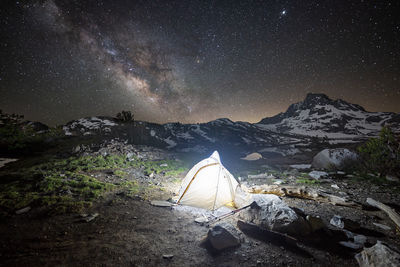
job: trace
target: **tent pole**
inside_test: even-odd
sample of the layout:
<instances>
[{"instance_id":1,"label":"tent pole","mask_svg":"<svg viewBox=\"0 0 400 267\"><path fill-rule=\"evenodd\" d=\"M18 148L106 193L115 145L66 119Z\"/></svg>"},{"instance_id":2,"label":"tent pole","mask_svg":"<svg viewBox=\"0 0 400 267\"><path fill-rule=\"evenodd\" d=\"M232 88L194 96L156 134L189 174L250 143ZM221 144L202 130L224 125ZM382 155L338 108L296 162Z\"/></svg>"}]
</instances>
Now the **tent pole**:
<instances>
[{"instance_id":1,"label":"tent pole","mask_svg":"<svg viewBox=\"0 0 400 267\"><path fill-rule=\"evenodd\" d=\"M235 197L231 181L230 177L228 177L228 181L230 189L232 201L234 202Z\"/></svg>"},{"instance_id":2,"label":"tent pole","mask_svg":"<svg viewBox=\"0 0 400 267\"><path fill-rule=\"evenodd\" d=\"M220 163L219 168L219 170L217 182L217 186L215 196L213 205L212 209L212 213L214 213L216 201L217 196L218 192L219 183L221 171L222 168L220 167L222 167Z\"/></svg>"}]
</instances>

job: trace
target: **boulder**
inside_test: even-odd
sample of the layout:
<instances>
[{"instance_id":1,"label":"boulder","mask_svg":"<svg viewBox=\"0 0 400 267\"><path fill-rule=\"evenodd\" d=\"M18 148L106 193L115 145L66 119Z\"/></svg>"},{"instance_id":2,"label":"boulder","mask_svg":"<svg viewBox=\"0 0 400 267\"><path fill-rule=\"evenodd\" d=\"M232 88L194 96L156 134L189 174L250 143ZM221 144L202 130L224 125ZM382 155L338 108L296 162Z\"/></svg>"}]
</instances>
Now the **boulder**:
<instances>
[{"instance_id":1,"label":"boulder","mask_svg":"<svg viewBox=\"0 0 400 267\"><path fill-rule=\"evenodd\" d=\"M229 248L239 246L241 242L240 237L240 235L237 229L229 223L224 222L222 223L217 224L208 231L207 239L210 243L213 248L220 251Z\"/></svg>"},{"instance_id":2,"label":"boulder","mask_svg":"<svg viewBox=\"0 0 400 267\"><path fill-rule=\"evenodd\" d=\"M321 151L315 156L314 157L312 163L312 167L319 169L330 169L332 168L337 169L341 169L345 166L346 162L353 161L357 160L358 157L356 153L349 150L350 149L342 148L337 148L335 149L325 149Z\"/></svg>"},{"instance_id":3,"label":"boulder","mask_svg":"<svg viewBox=\"0 0 400 267\"><path fill-rule=\"evenodd\" d=\"M378 241L375 245L369 248L365 248L359 253L355 255L355 257L360 267L373 267L371 266L377 267L381 266L390 267L400 266L400 254L392 249L380 241Z\"/></svg>"},{"instance_id":4,"label":"boulder","mask_svg":"<svg viewBox=\"0 0 400 267\"><path fill-rule=\"evenodd\" d=\"M306 235L310 233L311 227L304 218L300 216L283 201L278 196L270 194L252 194L250 203L254 200L255 204L239 213L239 217L243 220L248 222L253 223L261 228L274 231L285 233L292 235Z\"/></svg>"},{"instance_id":5,"label":"boulder","mask_svg":"<svg viewBox=\"0 0 400 267\"><path fill-rule=\"evenodd\" d=\"M249 161L254 161L258 160L262 158L262 155L260 153L256 152L249 154L242 158L240 159L244 160Z\"/></svg>"}]
</instances>

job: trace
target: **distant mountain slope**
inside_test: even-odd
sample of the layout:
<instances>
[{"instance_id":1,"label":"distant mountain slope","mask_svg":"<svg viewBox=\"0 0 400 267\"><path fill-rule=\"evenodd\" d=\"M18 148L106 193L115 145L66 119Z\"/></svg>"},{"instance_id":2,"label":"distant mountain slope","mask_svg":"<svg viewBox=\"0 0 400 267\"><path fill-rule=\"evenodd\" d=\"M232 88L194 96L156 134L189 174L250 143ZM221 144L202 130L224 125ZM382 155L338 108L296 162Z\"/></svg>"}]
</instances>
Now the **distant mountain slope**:
<instances>
[{"instance_id":1,"label":"distant mountain slope","mask_svg":"<svg viewBox=\"0 0 400 267\"><path fill-rule=\"evenodd\" d=\"M166 148L173 148L184 152L195 151L204 151L209 147L229 146L230 147L246 147L251 148L275 146L279 144L300 142L300 139L276 133L266 130L247 122L233 122L228 119L219 119L207 123L195 124L170 123L161 125L153 123L139 121L134 124L130 123L122 123L113 118L107 117L90 117L69 122L63 128L66 135L78 136L97 135L108 135L116 137L128 137L131 133L138 142L156 145L164 144Z\"/></svg>"},{"instance_id":2,"label":"distant mountain slope","mask_svg":"<svg viewBox=\"0 0 400 267\"><path fill-rule=\"evenodd\" d=\"M97 117L85 118L69 122L63 128L66 135L75 135L79 136L92 135L102 135L123 138L133 138L135 142L145 144L159 146L184 152L194 151L203 152L211 149L232 148L241 151L257 151L261 153L272 153L284 155L291 155L309 151L308 147L316 142L315 137L323 138L331 144L359 142L370 136L376 135L384 124L390 123L395 130L400 130L400 114L385 112L368 112L360 106L341 100L333 100L322 94L308 94L305 100L291 105L285 112L272 117L263 119L259 123L253 124L246 122L234 122L225 118L198 124L186 124L176 123L158 124L146 122L124 123L110 117Z\"/></svg>"},{"instance_id":3,"label":"distant mountain slope","mask_svg":"<svg viewBox=\"0 0 400 267\"><path fill-rule=\"evenodd\" d=\"M351 138L365 136L372 136L377 134L384 124L390 124L396 130L400 130L400 114L388 112L369 112L359 105L349 103L341 99L333 100L323 94L308 94L304 101L290 105L286 112L277 115L269 118L265 118L255 125L263 129L282 133L333 138Z\"/></svg>"}]
</instances>

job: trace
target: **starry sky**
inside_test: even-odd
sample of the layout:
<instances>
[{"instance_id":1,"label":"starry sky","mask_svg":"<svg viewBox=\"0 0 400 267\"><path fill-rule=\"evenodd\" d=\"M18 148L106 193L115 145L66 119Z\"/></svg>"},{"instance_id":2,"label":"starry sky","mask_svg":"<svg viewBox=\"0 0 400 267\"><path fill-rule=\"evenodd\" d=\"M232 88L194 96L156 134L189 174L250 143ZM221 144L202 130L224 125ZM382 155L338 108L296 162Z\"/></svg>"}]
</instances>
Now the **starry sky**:
<instances>
[{"instance_id":1,"label":"starry sky","mask_svg":"<svg viewBox=\"0 0 400 267\"><path fill-rule=\"evenodd\" d=\"M136 119L161 123L170 122L204 122L224 117L236 120L255 122L283 111L292 103L303 100L308 92L325 94L364 106L367 110L400 112L400 28L400 1L354 1L350 0L318 1L221 0L217 1L120 0L22 1L0 1L0 109L25 115L27 119L40 121L53 125L82 117L100 115L113 116L121 110L132 110Z\"/></svg>"}]
</instances>

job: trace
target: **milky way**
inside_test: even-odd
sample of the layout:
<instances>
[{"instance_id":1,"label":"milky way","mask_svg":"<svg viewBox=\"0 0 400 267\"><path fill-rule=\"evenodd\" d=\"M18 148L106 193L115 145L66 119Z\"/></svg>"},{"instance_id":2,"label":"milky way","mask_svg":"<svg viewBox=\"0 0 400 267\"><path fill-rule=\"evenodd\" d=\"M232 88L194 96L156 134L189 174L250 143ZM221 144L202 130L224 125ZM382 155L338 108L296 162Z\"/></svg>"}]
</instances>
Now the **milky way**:
<instances>
[{"instance_id":1,"label":"milky way","mask_svg":"<svg viewBox=\"0 0 400 267\"><path fill-rule=\"evenodd\" d=\"M22 113L29 119L55 124L81 117L97 115L113 115L122 110L132 110L137 119L158 122L203 122L222 117L254 122L284 110L292 103L303 99L307 92L318 92L360 104L372 111L400 111L400 57L397 45L400 40L399 19L394 10L400 6L397 2L364 3L357 1L342 1L335 3L312 1L235 1L68 1L47 0L43 1L12 1L2 4L1 15L1 38L0 108L10 112Z\"/></svg>"}]
</instances>

